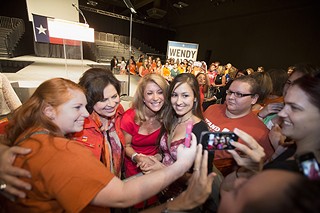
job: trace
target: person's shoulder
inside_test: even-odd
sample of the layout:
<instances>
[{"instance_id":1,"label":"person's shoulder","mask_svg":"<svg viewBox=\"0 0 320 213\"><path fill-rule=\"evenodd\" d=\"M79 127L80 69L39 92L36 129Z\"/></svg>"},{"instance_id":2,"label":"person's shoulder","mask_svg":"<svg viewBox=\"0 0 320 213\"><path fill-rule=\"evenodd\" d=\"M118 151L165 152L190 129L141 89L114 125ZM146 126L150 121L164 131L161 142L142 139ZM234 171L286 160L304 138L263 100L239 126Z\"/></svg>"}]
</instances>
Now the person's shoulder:
<instances>
[{"instance_id":1,"label":"person's shoulder","mask_svg":"<svg viewBox=\"0 0 320 213\"><path fill-rule=\"evenodd\" d=\"M131 108L128 109L124 112L122 116L122 120L127 120L131 118L134 118L135 114L135 109Z\"/></svg>"},{"instance_id":2,"label":"person's shoulder","mask_svg":"<svg viewBox=\"0 0 320 213\"><path fill-rule=\"evenodd\" d=\"M91 117L93 116L88 116L90 117L85 118L84 124L84 128L90 128L98 126L97 125L96 121Z\"/></svg>"},{"instance_id":3,"label":"person's shoulder","mask_svg":"<svg viewBox=\"0 0 320 213\"><path fill-rule=\"evenodd\" d=\"M220 110L221 111L225 109L226 109L226 108L225 104L214 104L210 106L204 111L205 116L206 115L211 115L211 114Z\"/></svg>"},{"instance_id":4,"label":"person's shoulder","mask_svg":"<svg viewBox=\"0 0 320 213\"><path fill-rule=\"evenodd\" d=\"M126 115L130 115L135 113L135 110L131 107L127 109L124 113Z\"/></svg>"},{"instance_id":5,"label":"person's shoulder","mask_svg":"<svg viewBox=\"0 0 320 213\"><path fill-rule=\"evenodd\" d=\"M245 116L244 115L244 119L251 120L249 121L260 127L264 127L267 128L265 124L259 119L257 115L252 112L251 112Z\"/></svg>"},{"instance_id":6,"label":"person's shoulder","mask_svg":"<svg viewBox=\"0 0 320 213\"><path fill-rule=\"evenodd\" d=\"M202 120L198 121L200 122L195 123L193 127L194 129L198 129L202 131L208 131L208 127L206 122Z\"/></svg>"}]
</instances>

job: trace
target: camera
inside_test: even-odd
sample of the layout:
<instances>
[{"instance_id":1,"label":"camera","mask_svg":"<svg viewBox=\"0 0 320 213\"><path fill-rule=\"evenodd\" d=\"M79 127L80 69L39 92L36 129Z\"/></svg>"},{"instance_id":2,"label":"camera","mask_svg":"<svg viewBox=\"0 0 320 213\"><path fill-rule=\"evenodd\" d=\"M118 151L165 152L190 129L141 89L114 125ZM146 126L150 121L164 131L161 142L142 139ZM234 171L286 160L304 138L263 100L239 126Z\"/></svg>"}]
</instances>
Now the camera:
<instances>
[{"instance_id":1,"label":"camera","mask_svg":"<svg viewBox=\"0 0 320 213\"><path fill-rule=\"evenodd\" d=\"M310 179L314 180L315 179L320 179L320 173L319 164L317 160L312 152L310 152L299 156L297 159L300 170L304 175Z\"/></svg>"},{"instance_id":2,"label":"camera","mask_svg":"<svg viewBox=\"0 0 320 213\"><path fill-rule=\"evenodd\" d=\"M231 150L236 148L229 143L232 142L236 142L238 141L238 137L235 133L231 132L206 132L208 131L201 133L201 140L200 138L201 143L203 146L203 148L209 151L220 150Z\"/></svg>"}]
</instances>

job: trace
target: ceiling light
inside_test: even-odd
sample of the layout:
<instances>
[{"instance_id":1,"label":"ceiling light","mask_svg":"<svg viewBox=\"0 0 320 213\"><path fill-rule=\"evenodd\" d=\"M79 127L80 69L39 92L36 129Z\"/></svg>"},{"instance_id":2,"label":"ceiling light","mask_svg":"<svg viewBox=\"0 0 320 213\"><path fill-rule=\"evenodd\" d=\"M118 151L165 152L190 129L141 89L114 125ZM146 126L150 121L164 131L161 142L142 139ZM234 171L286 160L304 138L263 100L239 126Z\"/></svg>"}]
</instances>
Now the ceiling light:
<instances>
[{"instance_id":1,"label":"ceiling light","mask_svg":"<svg viewBox=\"0 0 320 213\"><path fill-rule=\"evenodd\" d=\"M187 3L180 1L178 3L174 3L173 6L180 9L184 8L190 5L187 4Z\"/></svg>"},{"instance_id":2,"label":"ceiling light","mask_svg":"<svg viewBox=\"0 0 320 213\"><path fill-rule=\"evenodd\" d=\"M88 0L87 3L87 5L96 6L98 3L94 1L90 0Z\"/></svg>"},{"instance_id":3,"label":"ceiling light","mask_svg":"<svg viewBox=\"0 0 320 213\"><path fill-rule=\"evenodd\" d=\"M180 1L177 3L183 7L185 7L190 6L188 4Z\"/></svg>"}]
</instances>

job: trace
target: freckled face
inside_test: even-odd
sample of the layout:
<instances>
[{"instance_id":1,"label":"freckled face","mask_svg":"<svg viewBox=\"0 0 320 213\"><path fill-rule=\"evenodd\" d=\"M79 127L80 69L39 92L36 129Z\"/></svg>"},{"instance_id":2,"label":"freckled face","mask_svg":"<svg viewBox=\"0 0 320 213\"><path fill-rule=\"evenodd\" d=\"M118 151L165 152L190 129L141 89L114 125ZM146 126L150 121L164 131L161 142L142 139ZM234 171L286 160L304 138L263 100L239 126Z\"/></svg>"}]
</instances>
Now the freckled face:
<instances>
[{"instance_id":1,"label":"freckled face","mask_svg":"<svg viewBox=\"0 0 320 213\"><path fill-rule=\"evenodd\" d=\"M70 90L71 97L70 100L59 106L57 108L55 111L52 121L60 128L63 134L78 132L82 131L84 123L85 118L89 116L89 114L86 109L85 107L87 103L86 98L83 92L79 90Z\"/></svg>"}]
</instances>

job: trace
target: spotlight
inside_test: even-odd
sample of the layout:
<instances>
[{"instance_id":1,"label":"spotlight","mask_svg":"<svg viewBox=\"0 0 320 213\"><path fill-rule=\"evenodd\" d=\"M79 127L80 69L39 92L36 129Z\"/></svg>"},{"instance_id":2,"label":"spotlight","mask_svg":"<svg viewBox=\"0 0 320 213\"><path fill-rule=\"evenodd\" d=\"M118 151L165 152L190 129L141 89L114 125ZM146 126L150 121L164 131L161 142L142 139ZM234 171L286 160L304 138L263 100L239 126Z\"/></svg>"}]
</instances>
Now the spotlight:
<instances>
[{"instance_id":1,"label":"spotlight","mask_svg":"<svg viewBox=\"0 0 320 213\"><path fill-rule=\"evenodd\" d=\"M87 5L96 6L98 3L94 1L90 0L88 0L87 3Z\"/></svg>"}]
</instances>

